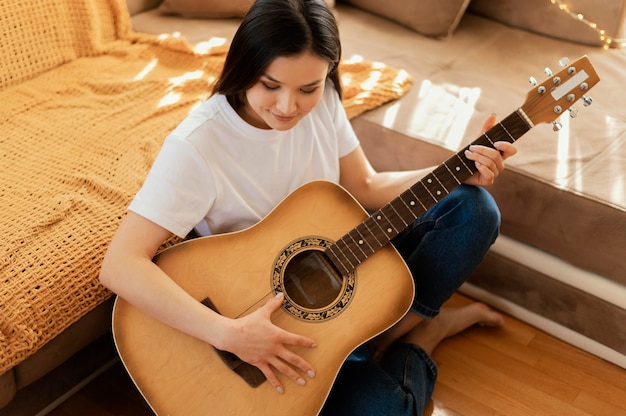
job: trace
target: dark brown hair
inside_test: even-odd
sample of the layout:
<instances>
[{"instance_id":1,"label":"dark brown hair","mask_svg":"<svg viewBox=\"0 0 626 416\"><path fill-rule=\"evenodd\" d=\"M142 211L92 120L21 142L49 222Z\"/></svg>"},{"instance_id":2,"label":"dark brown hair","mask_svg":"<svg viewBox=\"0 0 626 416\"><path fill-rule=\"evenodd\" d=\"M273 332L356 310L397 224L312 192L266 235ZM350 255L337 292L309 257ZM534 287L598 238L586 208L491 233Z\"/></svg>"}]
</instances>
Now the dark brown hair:
<instances>
[{"instance_id":1,"label":"dark brown hair","mask_svg":"<svg viewBox=\"0 0 626 416\"><path fill-rule=\"evenodd\" d=\"M213 88L213 93L224 94L235 109L239 108L245 100L245 92L257 82L269 64L277 57L296 56L305 52L309 52L329 62L329 77L341 97L342 91L338 67L341 56L341 46L335 17L324 0L256 0L245 16L233 39L221 74Z\"/></svg>"}]
</instances>

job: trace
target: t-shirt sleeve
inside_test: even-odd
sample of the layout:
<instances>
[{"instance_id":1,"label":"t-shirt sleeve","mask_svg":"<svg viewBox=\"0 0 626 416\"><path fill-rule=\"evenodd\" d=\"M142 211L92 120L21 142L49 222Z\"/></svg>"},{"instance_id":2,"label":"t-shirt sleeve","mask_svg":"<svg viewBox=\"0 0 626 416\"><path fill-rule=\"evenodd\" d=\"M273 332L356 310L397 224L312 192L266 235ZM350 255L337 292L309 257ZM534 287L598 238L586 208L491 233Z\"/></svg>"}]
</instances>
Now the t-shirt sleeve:
<instances>
[{"instance_id":1,"label":"t-shirt sleeve","mask_svg":"<svg viewBox=\"0 0 626 416\"><path fill-rule=\"evenodd\" d=\"M164 143L142 186L129 206L129 210L161 226L181 238L185 237L205 216L214 200L214 183L213 178L206 164L194 147L188 142L180 139L175 136L169 136Z\"/></svg>"}]
</instances>

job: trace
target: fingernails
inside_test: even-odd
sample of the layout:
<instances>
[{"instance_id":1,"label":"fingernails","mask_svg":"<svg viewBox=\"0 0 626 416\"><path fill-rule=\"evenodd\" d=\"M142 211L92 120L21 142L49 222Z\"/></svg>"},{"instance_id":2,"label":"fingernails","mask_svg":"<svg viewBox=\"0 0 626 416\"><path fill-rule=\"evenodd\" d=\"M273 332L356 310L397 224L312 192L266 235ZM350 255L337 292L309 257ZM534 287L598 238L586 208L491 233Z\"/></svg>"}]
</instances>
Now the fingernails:
<instances>
[{"instance_id":1,"label":"fingernails","mask_svg":"<svg viewBox=\"0 0 626 416\"><path fill-rule=\"evenodd\" d=\"M306 381L302 378L298 378L296 381L298 385L304 386L306 383Z\"/></svg>"},{"instance_id":2,"label":"fingernails","mask_svg":"<svg viewBox=\"0 0 626 416\"><path fill-rule=\"evenodd\" d=\"M307 373L307 374L310 378L314 378L315 376L315 372L311 370L310 369Z\"/></svg>"},{"instance_id":3,"label":"fingernails","mask_svg":"<svg viewBox=\"0 0 626 416\"><path fill-rule=\"evenodd\" d=\"M280 386L278 386L277 385L276 390L279 394L283 394L284 393L284 389Z\"/></svg>"},{"instance_id":4,"label":"fingernails","mask_svg":"<svg viewBox=\"0 0 626 416\"><path fill-rule=\"evenodd\" d=\"M281 292L277 292L279 293L276 293L275 297L276 299L281 298L285 297L283 296L285 295Z\"/></svg>"}]
</instances>

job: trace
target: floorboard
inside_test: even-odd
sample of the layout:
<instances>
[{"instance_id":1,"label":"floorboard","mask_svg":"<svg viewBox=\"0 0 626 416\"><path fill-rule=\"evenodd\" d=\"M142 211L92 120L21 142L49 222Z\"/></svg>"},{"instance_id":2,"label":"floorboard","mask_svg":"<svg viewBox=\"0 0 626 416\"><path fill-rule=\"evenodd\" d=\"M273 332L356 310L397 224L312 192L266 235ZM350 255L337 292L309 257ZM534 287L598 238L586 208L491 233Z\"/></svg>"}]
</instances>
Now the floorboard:
<instances>
[{"instance_id":1,"label":"floorboard","mask_svg":"<svg viewBox=\"0 0 626 416\"><path fill-rule=\"evenodd\" d=\"M425 416L534 416L542 415L585 416L626 416L626 370L586 353L511 317L507 317L506 325L501 328L473 327L459 335L445 340L432 355L439 367L438 381L431 401L426 409ZM121 364L117 363L51 412L49 416L150 416L152 412L126 374ZM457 306L472 301L459 293L448 302L448 306Z\"/></svg>"}]
</instances>

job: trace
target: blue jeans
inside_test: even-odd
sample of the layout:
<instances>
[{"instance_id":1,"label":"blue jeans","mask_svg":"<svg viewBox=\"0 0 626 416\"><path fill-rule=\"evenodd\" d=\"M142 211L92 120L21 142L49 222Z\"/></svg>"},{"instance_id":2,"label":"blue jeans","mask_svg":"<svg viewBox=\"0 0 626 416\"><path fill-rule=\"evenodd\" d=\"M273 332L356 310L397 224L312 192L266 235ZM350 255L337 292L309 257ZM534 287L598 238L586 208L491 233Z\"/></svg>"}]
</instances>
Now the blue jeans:
<instances>
[{"instance_id":1,"label":"blue jeans","mask_svg":"<svg viewBox=\"0 0 626 416\"><path fill-rule=\"evenodd\" d=\"M483 259L499 232L500 214L495 201L483 188L461 185L428 211L394 239L393 243L409 267L415 282L416 292L411 311L427 319L431 319L437 315L441 307L471 274ZM386 353L380 363L374 361L365 346L358 347L347 359L341 369L321 414L325 416L383 416L422 415L432 393L437 375L437 367L431 357L417 345L396 342Z\"/></svg>"}]
</instances>

